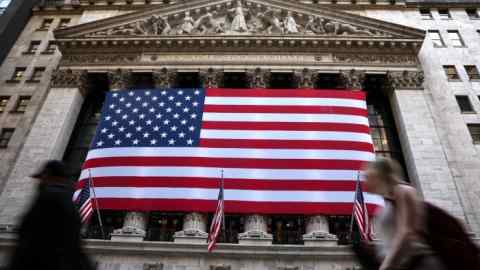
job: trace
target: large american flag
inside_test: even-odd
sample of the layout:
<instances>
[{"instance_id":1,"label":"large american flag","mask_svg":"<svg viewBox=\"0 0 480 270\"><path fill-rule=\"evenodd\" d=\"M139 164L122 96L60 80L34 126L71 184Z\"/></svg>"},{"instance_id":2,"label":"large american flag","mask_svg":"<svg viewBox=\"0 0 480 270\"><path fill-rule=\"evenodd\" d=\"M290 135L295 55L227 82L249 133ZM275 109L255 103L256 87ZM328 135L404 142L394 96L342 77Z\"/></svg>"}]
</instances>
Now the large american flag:
<instances>
[{"instance_id":1,"label":"large american flag","mask_svg":"<svg viewBox=\"0 0 480 270\"><path fill-rule=\"evenodd\" d=\"M374 152L369 130L365 94L359 91L297 89L138 89L107 93L98 128L81 174L79 189L87 182L89 168L96 184L95 189L100 208L136 211L214 211L217 200L217 184L221 169L225 168L225 210L234 213L350 214L354 195L356 174L365 162L374 159ZM372 208L382 204L382 199L366 193L365 202Z\"/></svg>"}]
</instances>

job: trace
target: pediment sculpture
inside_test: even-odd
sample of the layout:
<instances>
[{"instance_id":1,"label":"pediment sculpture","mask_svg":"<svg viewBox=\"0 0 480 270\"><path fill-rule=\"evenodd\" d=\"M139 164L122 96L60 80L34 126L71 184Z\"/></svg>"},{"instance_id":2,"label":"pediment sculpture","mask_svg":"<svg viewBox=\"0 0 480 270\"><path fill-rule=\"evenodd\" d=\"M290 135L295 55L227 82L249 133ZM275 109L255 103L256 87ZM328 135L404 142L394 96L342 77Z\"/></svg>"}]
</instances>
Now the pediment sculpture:
<instances>
[{"instance_id":1,"label":"pediment sculpture","mask_svg":"<svg viewBox=\"0 0 480 270\"><path fill-rule=\"evenodd\" d=\"M151 15L146 18L88 34L92 37L103 36L151 36L194 35L266 35L289 35L362 36L375 36L386 37L391 35L385 32L360 26L313 14L303 14L280 8L250 3L246 4L241 1L235 1L227 5L217 5L199 12L185 11L179 14L161 15Z\"/></svg>"}]
</instances>

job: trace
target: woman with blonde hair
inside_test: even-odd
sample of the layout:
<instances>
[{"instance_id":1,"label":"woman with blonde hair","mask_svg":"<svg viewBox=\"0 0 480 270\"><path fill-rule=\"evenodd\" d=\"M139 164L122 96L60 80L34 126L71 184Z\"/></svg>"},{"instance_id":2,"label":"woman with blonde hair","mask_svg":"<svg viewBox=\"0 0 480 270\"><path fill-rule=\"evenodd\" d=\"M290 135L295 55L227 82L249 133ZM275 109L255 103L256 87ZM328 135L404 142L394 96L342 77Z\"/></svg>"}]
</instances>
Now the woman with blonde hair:
<instances>
[{"instance_id":1,"label":"woman with blonde hair","mask_svg":"<svg viewBox=\"0 0 480 270\"><path fill-rule=\"evenodd\" d=\"M428 244L426 237L427 233L425 205L423 201L419 198L415 189L409 185L402 181L401 167L398 163L390 159L381 158L368 164L365 175L366 177L365 185L368 192L380 195L385 199L385 206L377 219L378 224L377 230L382 241L376 252L381 262L379 270L410 269L418 270L429 269L441 270L446 269Z\"/></svg>"}]
</instances>

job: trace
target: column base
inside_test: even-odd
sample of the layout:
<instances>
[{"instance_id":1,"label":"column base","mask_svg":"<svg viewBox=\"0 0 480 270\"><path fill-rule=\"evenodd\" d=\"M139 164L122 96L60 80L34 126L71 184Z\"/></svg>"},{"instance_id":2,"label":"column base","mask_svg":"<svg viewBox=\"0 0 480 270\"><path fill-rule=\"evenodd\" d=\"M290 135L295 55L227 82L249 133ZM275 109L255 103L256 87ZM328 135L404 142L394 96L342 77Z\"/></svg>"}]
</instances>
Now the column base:
<instances>
[{"instance_id":1,"label":"column base","mask_svg":"<svg viewBox=\"0 0 480 270\"><path fill-rule=\"evenodd\" d=\"M181 231L175 232L174 238L174 242L177 243L199 244L203 244L207 243L208 233L198 230L185 230Z\"/></svg>"},{"instance_id":2,"label":"column base","mask_svg":"<svg viewBox=\"0 0 480 270\"><path fill-rule=\"evenodd\" d=\"M116 241L139 242L143 241L146 235L146 232L140 229L133 227L125 227L114 231L111 235L111 240Z\"/></svg>"},{"instance_id":3,"label":"column base","mask_svg":"<svg viewBox=\"0 0 480 270\"><path fill-rule=\"evenodd\" d=\"M307 246L320 246L327 247L336 246L338 245L337 240L338 242L338 238L334 235L327 232L318 231L316 232L312 232L308 234L303 235L304 245Z\"/></svg>"},{"instance_id":4,"label":"column base","mask_svg":"<svg viewBox=\"0 0 480 270\"><path fill-rule=\"evenodd\" d=\"M0 237L2 238L13 239L17 239L18 237L18 227L15 225L11 225L4 224L0 225Z\"/></svg>"},{"instance_id":5,"label":"column base","mask_svg":"<svg viewBox=\"0 0 480 270\"><path fill-rule=\"evenodd\" d=\"M242 233L238 234L239 244L244 245L250 245L263 246L272 245L273 238L272 235L267 233L263 231L250 231Z\"/></svg>"}]
</instances>

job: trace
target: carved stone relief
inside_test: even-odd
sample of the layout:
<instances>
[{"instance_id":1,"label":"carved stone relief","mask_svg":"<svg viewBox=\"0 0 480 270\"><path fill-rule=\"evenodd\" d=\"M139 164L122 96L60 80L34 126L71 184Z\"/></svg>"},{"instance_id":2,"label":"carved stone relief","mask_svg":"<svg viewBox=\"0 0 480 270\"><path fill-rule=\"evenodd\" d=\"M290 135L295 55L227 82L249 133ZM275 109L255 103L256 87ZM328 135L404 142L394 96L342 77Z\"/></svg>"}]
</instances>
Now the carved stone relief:
<instances>
[{"instance_id":1,"label":"carved stone relief","mask_svg":"<svg viewBox=\"0 0 480 270\"><path fill-rule=\"evenodd\" d=\"M297 72L296 71L295 76L297 79L297 84L299 88L314 88L314 84L315 78L316 73L315 73L310 70L306 68L301 71L302 72Z\"/></svg>"},{"instance_id":2,"label":"carved stone relief","mask_svg":"<svg viewBox=\"0 0 480 270\"><path fill-rule=\"evenodd\" d=\"M271 74L269 70L265 70L258 68L254 70L247 71L247 77L250 88L266 88L268 87L268 83L270 79L270 74Z\"/></svg>"},{"instance_id":3,"label":"carved stone relief","mask_svg":"<svg viewBox=\"0 0 480 270\"><path fill-rule=\"evenodd\" d=\"M72 55L66 55L62 56L61 65L80 64L101 64L105 63L114 64L126 64L135 62L139 60L140 55L130 54L76 54Z\"/></svg>"},{"instance_id":4,"label":"carved stone relief","mask_svg":"<svg viewBox=\"0 0 480 270\"><path fill-rule=\"evenodd\" d=\"M377 30L355 25L316 15L295 13L291 11L274 7L236 0L226 4L213 6L193 12L186 11L179 14L159 15L152 15L146 18L89 34L91 36L125 36L192 35L215 34L233 35L244 34L285 34L294 35L298 34L309 35L342 36L379 36L384 37L392 35Z\"/></svg>"},{"instance_id":5,"label":"carved stone relief","mask_svg":"<svg viewBox=\"0 0 480 270\"><path fill-rule=\"evenodd\" d=\"M368 54L333 54L333 61L338 62L350 63L367 64L392 64L413 65L417 65L417 59L415 55L390 55Z\"/></svg>"},{"instance_id":6,"label":"carved stone relief","mask_svg":"<svg viewBox=\"0 0 480 270\"><path fill-rule=\"evenodd\" d=\"M389 82L392 89L419 89L423 88L424 76L423 71L389 71L387 74L387 78Z\"/></svg>"},{"instance_id":7,"label":"carved stone relief","mask_svg":"<svg viewBox=\"0 0 480 270\"><path fill-rule=\"evenodd\" d=\"M81 93L85 96L88 90L88 71L84 70L59 69L53 71L51 78L51 86L57 88L78 88Z\"/></svg>"}]
</instances>

